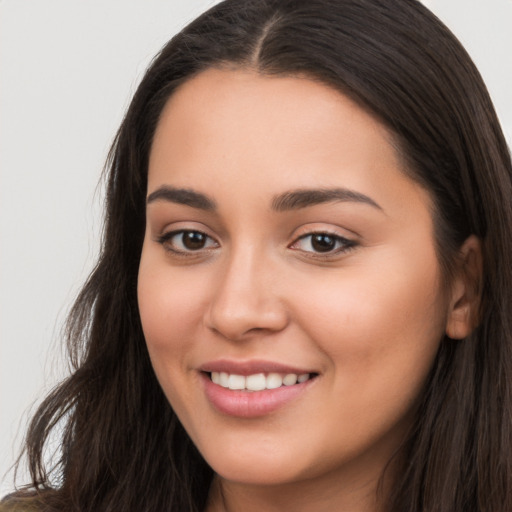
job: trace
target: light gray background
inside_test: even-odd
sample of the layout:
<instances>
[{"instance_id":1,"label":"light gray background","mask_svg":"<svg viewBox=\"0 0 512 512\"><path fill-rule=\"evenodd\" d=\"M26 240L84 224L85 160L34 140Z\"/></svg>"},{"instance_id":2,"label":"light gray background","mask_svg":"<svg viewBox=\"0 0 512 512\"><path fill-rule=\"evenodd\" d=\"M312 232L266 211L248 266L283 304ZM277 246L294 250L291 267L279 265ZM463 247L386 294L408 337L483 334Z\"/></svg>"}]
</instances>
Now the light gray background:
<instances>
[{"instance_id":1,"label":"light gray background","mask_svg":"<svg viewBox=\"0 0 512 512\"><path fill-rule=\"evenodd\" d=\"M93 264L101 225L101 188L97 189L98 178L111 140L140 78L150 59L174 33L215 1L203 0L0 0L0 377L0 496L12 489L12 475L6 472L15 459L32 405L65 374L59 332L68 307ZM478 65L490 90L510 143L512 138L512 0L431 0L425 2L460 38Z\"/></svg>"}]
</instances>

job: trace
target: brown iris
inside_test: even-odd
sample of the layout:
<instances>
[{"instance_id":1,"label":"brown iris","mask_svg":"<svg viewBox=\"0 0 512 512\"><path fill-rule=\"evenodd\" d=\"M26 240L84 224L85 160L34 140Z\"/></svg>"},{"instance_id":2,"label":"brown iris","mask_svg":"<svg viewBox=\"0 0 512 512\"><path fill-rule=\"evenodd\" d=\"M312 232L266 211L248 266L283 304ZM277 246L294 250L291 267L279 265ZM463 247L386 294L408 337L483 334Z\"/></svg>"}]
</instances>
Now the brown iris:
<instances>
[{"instance_id":1,"label":"brown iris","mask_svg":"<svg viewBox=\"0 0 512 512\"><path fill-rule=\"evenodd\" d=\"M326 234L312 234L311 244L314 250L318 252L327 252L333 250L335 246L336 240L333 236Z\"/></svg>"},{"instance_id":2,"label":"brown iris","mask_svg":"<svg viewBox=\"0 0 512 512\"><path fill-rule=\"evenodd\" d=\"M196 231L185 231L182 235L182 240L183 246L190 250L198 250L204 248L207 240L207 236L203 233Z\"/></svg>"}]
</instances>

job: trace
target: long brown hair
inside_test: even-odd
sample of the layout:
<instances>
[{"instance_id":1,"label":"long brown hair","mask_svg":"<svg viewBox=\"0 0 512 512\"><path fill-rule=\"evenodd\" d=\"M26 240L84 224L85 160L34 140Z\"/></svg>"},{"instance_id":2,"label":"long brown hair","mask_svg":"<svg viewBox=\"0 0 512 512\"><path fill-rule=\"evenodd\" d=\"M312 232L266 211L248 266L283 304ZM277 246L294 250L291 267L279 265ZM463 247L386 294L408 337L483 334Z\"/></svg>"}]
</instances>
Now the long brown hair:
<instances>
[{"instance_id":1,"label":"long brown hair","mask_svg":"<svg viewBox=\"0 0 512 512\"><path fill-rule=\"evenodd\" d=\"M227 0L208 11L175 36L154 60L140 84L117 135L109 157L105 225L100 259L73 307L68 321L67 340L74 373L44 400L30 426L25 447L33 482L14 499L32 496L44 510L93 512L108 511L201 511L204 507L213 473L192 444L159 387L150 364L138 314L136 283L145 225L145 203L148 157L159 116L168 98L180 84L211 66L248 67L266 75L303 74L338 89L380 119L391 131L411 177L421 183L433 196L437 251L447 279L461 243L471 233L482 239L484 256L483 296L480 326L466 340L443 340L420 402L416 421L401 450L405 465L395 484L389 507L393 512L510 512L512 508L512 208L512 169L510 156L489 96L476 67L453 35L424 6L413 0ZM50 464L45 464L44 454L51 432L60 434L60 449Z\"/></svg>"}]
</instances>

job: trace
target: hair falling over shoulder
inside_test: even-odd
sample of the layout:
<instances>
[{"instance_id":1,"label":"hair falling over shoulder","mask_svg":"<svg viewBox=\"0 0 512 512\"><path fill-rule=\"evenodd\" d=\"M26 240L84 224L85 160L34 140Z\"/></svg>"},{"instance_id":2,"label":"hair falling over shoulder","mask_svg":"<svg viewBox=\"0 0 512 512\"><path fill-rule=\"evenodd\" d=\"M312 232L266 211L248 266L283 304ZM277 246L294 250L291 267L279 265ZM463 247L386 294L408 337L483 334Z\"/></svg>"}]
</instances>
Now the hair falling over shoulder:
<instances>
[{"instance_id":1,"label":"hair falling over shoulder","mask_svg":"<svg viewBox=\"0 0 512 512\"><path fill-rule=\"evenodd\" d=\"M421 3L410 0L228 0L215 6L176 35L154 59L138 88L115 139L107 164L107 187L104 231L100 259L74 304L67 323L67 344L73 371L41 404L28 429L25 450L32 481L9 497L11 503L46 511L115 512L203 511L213 473L189 439L158 384L146 348L137 306L137 277L145 226L145 201L149 152L160 112L177 87L206 68L228 66L254 69L263 74L308 76L338 89L381 120L393 132L409 173L434 196L437 251L447 276L462 242L472 233L482 240L484 261L483 298L478 328L464 341L444 339L420 401L414 425L396 457L401 467L388 508L394 512L511 512L512 504L512 164L493 106L479 73L456 38ZM50 458L46 446L58 436L60 449Z\"/></svg>"}]
</instances>

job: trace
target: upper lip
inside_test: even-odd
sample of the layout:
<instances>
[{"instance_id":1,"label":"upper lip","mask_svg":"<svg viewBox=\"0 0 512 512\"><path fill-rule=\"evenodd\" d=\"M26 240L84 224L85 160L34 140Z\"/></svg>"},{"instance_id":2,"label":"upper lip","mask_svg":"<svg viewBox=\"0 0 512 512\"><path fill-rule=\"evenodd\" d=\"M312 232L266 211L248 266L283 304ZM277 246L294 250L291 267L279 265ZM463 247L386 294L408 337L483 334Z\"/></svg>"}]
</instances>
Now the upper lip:
<instances>
[{"instance_id":1,"label":"upper lip","mask_svg":"<svg viewBox=\"0 0 512 512\"><path fill-rule=\"evenodd\" d=\"M246 376L259 373L269 373L292 374L302 375L308 373L318 373L309 369L292 366L273 361L257 360L240 361L219 359L214 361L208 362L200 366L199 370L205 372L222 372L239 375Z\"/></svg>"}]
</instances>

